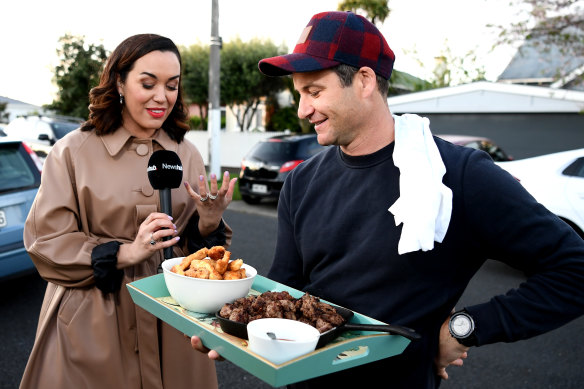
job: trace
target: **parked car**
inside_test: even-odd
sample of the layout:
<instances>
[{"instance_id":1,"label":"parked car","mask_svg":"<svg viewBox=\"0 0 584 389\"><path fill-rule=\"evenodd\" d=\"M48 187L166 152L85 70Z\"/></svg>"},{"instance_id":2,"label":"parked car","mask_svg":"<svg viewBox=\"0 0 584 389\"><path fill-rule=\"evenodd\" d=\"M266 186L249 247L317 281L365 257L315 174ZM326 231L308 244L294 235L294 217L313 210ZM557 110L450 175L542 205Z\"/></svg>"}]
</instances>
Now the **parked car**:
<instances>
[{"instance_id":1,"label":"parked car","mask_svg":"<svg viewBox=\"0 0 584 389\"><path fill-rule=\"evenodd\" d=\"M462 135L442 134L436 134L436 136L441 138L454 144L460 145L484 151L488 153L494 161L509 161L514 159L504 151L492 140L484 137Z\"/></svg>"},{"instance_id":2,"label":"parked car","mask_svg":"<svg viewBox=\"0 0 584 389\"><path fill-rule=\"evenodd\" d=\"M23 240L24 223L37 192L40 182L41 173L39 169L40 163L36 154L23 142L3 136L0 140L0 280L5 280L36 271L34 266L24 247Z\"/></svg>"},{"instance_id":3,"label":"parked car","mask_svg":"<svg viewBox=\"0 0 584 389\"><path fill-rule=\"evenodd\" d=\"M534 196L536 200L569 224L584 238L584 148L513 161L496 163L501 167L509 172L520 181L523 186Z\"/></svg>"},{"instance_id":4,"label":"parked car","mask_svg":"<svg viewBox=\"0 0 584 389\"><path fill-rule=\"evenodd\" d=\"M5 127L4 132L10 136L22 140L33 149L41 159L44 159L56 141L60 139L68 133L79 127L82 121L81 119L62 116L22 116L14 119Z\"/></svg>"},{"instance_id":5,"label":"parked car","mask_svg":"<svg viewBox=\"0 0 584 389\"><path fill-rule=\"evenodd\" d=\"M286 135L270 137L255 144L242 160L238 183L241 196L244 201L250 204L257 204L263 199L278 199L282 186L287 175L299 164L326 148L317 143L317 134L305 134L303 135Z\"/></svg>"}]
</instances>

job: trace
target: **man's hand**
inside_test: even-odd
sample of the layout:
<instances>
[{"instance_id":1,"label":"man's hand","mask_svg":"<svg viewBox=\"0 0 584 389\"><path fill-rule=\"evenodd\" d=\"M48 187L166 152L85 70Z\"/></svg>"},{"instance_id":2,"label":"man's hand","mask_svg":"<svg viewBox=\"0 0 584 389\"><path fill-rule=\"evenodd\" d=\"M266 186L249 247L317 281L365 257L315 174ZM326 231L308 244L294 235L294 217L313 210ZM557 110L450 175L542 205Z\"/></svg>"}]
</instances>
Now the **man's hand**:
<instances>
[{"instance_id":1,"label":"man's hand","mask_svg":"<svg viewBox=\"0 0 584 389\"><path fill-rule=\"evenodd\" d=\"M439 349L434 361L437 373L443 379L448 379L446 368L451 365L458 366L463 366L463 361L467 356L468 347L460 344L450 333L448 326L450 317L448 317L441 327L439 338Z\"/></svg>"},{"instance_id":2,"label":"man's hand","mask_svg":"<svg viewBox=\"0 0 584 389\"><path fill-rule=\"evenodd\" d=\"M218 352L214 350L210 350L204 346L201 340L198 336L192 336L191 339L191 346L196 350L203 353L206 353L209 359L219 361L224 361L224 358L219 355Z\"/></svg>"}]
</instances>

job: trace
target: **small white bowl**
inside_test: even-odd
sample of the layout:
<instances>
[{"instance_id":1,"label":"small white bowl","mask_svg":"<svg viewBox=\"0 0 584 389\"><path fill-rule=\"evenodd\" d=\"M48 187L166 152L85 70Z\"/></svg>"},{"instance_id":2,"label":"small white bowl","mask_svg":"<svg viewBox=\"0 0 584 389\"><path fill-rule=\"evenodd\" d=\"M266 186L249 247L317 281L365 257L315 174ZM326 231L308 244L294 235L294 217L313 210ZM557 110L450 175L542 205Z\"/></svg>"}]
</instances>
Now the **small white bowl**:
<instances>
[{"instance_id":1,"label":"small white bowl","mask_svg":"<svg viewBox=\"0 0 584 389\"><path fill-rule=\"evenodd\" d=\"M251 266L244 263L242 266L246 271L247 277L243 279L233 280L217 280L201 279L177 274L170 270L175 265L181 263L184 257L177 257L165 260L162 264L165 282L168 290L175 301L184 308L191 311L205 313L212 313L218 310L226 303L230 303L239 298L247 296L257 273L256 269Z\"/></svg>"},{"instance_id":2,"label":"small white bowl","mask_svg":"<svg viewBox=\"0 0 584 389\"><path fill-rule=\"evenodd\" d=\"M305 354L314 351L320 336L320 332L314 327L310 325L299 321L277 318L264 318L254 320L248 323L247 328L249 349L255 353L261 356L275 364L281 364ZM286 340L275 340L270 338L267 334L269 332L275 334L277 338Z\"/></svg>"}]
</instances>

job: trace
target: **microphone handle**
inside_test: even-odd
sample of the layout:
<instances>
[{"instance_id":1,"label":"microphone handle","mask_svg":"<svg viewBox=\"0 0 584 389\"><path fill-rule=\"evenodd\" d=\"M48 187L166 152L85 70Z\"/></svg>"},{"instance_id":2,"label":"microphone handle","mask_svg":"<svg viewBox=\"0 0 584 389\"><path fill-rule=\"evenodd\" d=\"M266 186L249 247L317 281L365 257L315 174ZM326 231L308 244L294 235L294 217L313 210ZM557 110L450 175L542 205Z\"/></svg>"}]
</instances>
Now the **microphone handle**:
<instances>
[{"instance_id":1,"label":"microphone handle","mask_svg":"<svg viewBox=\"0 0 584 389\"><path fill-rule=\"evenodd\" d=\"M161 211L166 214L172 216L171 192L170 188L164 188L159 190L160 196ZM164 258L167 259L172 258L173 254L172 246L164 249ZM170 239L170 237L166 237L162 239L165 241Z\"/></svg>"}]
</instances>

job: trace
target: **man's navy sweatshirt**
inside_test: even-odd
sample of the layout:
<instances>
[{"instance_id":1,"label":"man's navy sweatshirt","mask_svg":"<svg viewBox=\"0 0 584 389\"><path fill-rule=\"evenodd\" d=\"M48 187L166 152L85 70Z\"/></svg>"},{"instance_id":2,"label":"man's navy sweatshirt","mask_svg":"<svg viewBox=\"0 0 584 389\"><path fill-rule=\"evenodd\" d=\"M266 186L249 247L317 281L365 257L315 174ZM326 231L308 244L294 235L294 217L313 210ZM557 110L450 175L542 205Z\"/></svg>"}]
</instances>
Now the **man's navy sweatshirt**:
<instances>
[{"instance_id":1,"label":"man's navy sweatshirt","mask_svg":"<svg viewBox=\"0 0 584 389\"><path fill-rule=\"evenodd\" d=\"M422 341L412 341L403 354L301 383L297 387L349 387L382 381L388 388L436 388L441 383L434 370L433 359L437 352L440 327L452 311L473 276L487 259L499 260L528 274L527 281L505 295L485 296L485 303L466 308L475 320L478 345L525 339L554 329L584 314L584 241L566 224L536 201L516 179L495 164L486 153L452 144L434 137L446 168L443 183L453 191L452 215L447 233L442 243L435 243L434 249L398 255L397 249L401 230L388 209L399 197L399 169L392 163L393 143L370 155L353 157L342 153L339 147L331 147L299 165L288 177L283 187L278 206L278 227L276 251L269 278L387 323L403 325L413 328L423 336Z\"/></svg>"}]
</instances>

